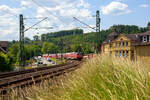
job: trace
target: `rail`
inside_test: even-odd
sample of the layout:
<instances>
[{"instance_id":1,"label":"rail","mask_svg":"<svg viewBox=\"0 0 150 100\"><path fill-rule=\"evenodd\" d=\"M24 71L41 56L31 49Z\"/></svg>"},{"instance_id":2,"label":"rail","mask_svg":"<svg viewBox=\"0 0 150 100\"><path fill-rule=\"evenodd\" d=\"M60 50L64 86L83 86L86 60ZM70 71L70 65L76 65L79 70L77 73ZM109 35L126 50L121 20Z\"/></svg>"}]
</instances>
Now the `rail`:
<instances>
[{"instance_id":1,"label":"rail","mask_svg":"<svg viewBox=\"0 0 150 100\"><path fill-rule=\"evenodd\" d=\"M32 85L32 84L40 81L44 79L52 78L53 77L58 76L67 72L69 72L76 69L77 68L78 68L77 66L82 62L78 61L72 61L74 62L69 62L65 64L52 66L53 67L45 67L45 66L43 67L31 69L21 71L11 72L0 74L0 87L1 95L3 95L7 94L7 90L18 87L20 87L28 85Z\"/></svg>"}]
</instances>

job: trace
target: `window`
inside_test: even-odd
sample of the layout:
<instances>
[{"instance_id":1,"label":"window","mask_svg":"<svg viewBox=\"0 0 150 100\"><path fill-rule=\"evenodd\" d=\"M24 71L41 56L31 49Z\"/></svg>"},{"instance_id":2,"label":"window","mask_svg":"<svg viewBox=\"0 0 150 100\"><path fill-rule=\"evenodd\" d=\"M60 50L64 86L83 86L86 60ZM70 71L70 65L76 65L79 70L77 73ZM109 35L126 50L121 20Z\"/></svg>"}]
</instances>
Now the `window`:
<instances>
[{"instance_id":1,"label":"window","mask_svg":"<svg viewBox=\"0 0 150 100\"><path fill-rule=\"evenodd\" d=\"M124 44L126 43L122 42L122 46L126 45Z\"/></svg>"},{"instance_id":2,"label":"window","mask_svg":"<svg viewBox=\"0 0 150 100\"><path fill-rule=\"evenodd\" d=\"M112 43L110 43L110 48L112 48Z\"/></svg>"},{"instance_id":3,"label":"window","mask_svg":"<svg viewBox=\"0 0 150 100\"><path fill-rule=\"evenodd\" d=\"M123 57L125 57L125 51L123 51Z\"/></svg>"},{"instance_id":4,"label":"window","mask_svg":"<svg viewBox=\"0 0 150 100\"><path fill-rule=\"evenodd\" d=\"M128 51L126 51L126 57L128 57Z\"/></svg>"},{"instance_id":5,"label":"window","mask_svg":"<svg viewBox=\"0 0 150 100\"><path fill-rule=\"evenodd\" d=\"M118 56L118 51L116 51L116 56Z\"/></svg>"},{"instance_id":6,"label":"window","mask_svg":"<svg viewBox=\"0 0 150 100\"><path fill-rule=\"evenodd\" d=\"M128 42L126 42L126 46L128 46Z\"/></svg>"},{"instance_id":7,"label":"window","mask_svg":"<svg viewBox=\"0 0 150 100\"><path fill-rule=\"evenodd\" d=\"M110 57L112 55L112 51L110 51Z\"/></svg>"},{"instance_id":8,"label":"window","mask_svg":"<svg viewBox=\"0 0 150 100\"><path fill-rule=\"evenodd\" d=\"M119 42L119 46L121 46L121 42Z\"/></svg>"},{"instance_id":9,"label":"window","mask_svg":"<svg viewBox=\"0 0 150 100\"><path fill-rule=\"evenodd\" d=\"M121 56L121 51L119 52L120 54L120 58Z\"/></svg>"},{"instance_id":10,"label":"window","mask_svg":"<svg viewBox=\"0 0 150 100\"><path fill-rule=\"evenodd\" d=\"M143 36L143 42L147 42L147 36Z\"/></svg>"},{"instance_id":11,"label":"window","mask_svg":"<svg viewBox=\"0 0 150 100\"><path fill-rule=\"evenodd\" d=\"M150 34L149 36L149 43L150 41Z\"/></svg>"}]
</instances>

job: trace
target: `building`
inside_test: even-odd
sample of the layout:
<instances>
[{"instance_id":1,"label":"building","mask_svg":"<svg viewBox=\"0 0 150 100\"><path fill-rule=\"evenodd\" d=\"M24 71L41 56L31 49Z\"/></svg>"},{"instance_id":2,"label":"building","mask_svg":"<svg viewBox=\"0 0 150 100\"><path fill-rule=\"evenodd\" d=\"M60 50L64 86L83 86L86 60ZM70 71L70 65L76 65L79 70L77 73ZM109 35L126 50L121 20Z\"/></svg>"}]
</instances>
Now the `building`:
<instances>
[{"instance_id":1,"label":"building","mask_svg":"<svg viewBox=\"0 0 150 100\"><path fill-rule=\"evenodd\" d=\"M8 53L7 52L9 46L9 42L7 41L0 41L0 51L4 53Z\"/></svg>"},{"instance_id":2,"label":"building","mask_svg":"<svg viewBox=\"0 0 150 100\"><path fill-rule=\"evenodd\" d=\"M143 61L141 62L150 64L150 31L146 31L148 32L137 34L119 34L121 33L114 32L110 34L109 35L106 40L104 40L101 48L102 50L102 54L108 55L112 56L111 55L118 57L121 57L128 58L134 61Z\"/></svg>"}]
</instances>

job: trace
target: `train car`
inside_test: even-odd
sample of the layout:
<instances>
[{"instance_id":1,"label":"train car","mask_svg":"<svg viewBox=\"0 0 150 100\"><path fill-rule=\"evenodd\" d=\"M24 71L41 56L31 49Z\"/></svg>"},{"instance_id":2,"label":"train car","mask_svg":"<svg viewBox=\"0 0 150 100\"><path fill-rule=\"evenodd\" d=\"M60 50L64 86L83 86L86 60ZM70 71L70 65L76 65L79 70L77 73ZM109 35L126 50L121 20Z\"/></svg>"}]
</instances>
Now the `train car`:
<instances>
[{"instance_id":1,"label":"train car","mask_svg":"<svg viewBox=\"0 0 150 100\"><path fill-rule=\"evenodd\" d=\"M71 52L69 53L65 53L59 54L61 53L55 54L43 54L43 58L47 58L45 59L50 58L56 58L60 59L62 57L64 59L76 59L80 60L83 59L83 55L81 53L75 52Z\"/></svg>"}]
</instances>

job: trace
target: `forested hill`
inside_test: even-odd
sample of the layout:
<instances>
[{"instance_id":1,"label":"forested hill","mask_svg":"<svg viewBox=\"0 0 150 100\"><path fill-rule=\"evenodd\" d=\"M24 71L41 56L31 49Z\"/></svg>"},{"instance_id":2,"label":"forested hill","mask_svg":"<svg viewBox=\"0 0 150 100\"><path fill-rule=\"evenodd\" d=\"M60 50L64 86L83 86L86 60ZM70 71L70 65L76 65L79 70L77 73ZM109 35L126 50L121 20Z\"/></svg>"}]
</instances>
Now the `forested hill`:
<instances>
[{"instance_id":1,"label":"forested hill","mask_svg":"<svg viewBox=\"0 0 150 100\"><path fill-rule=\"evenodd\" d=\"M135 25L114 25L109 28L109 30L114 30L118 32L119 33L126 34L130 34L141 33L145 32L149 29L150 25L150 23L148 23L147 27L139 27Z\"/></svg>"},{"instance_id":2,"label":"forested hill","mask_svg":"<svg viewBox=\"0 0 150 100\"><path fill-rule=\"evenodd\" d=\"M81 29L74 29L72 30L64 30L56 32L54 32L43 34L41 35L41 39L44 40L50 38L57 38L58 37L72 35L83 34L83 30Z\"/></svg>"}]
</instances>

